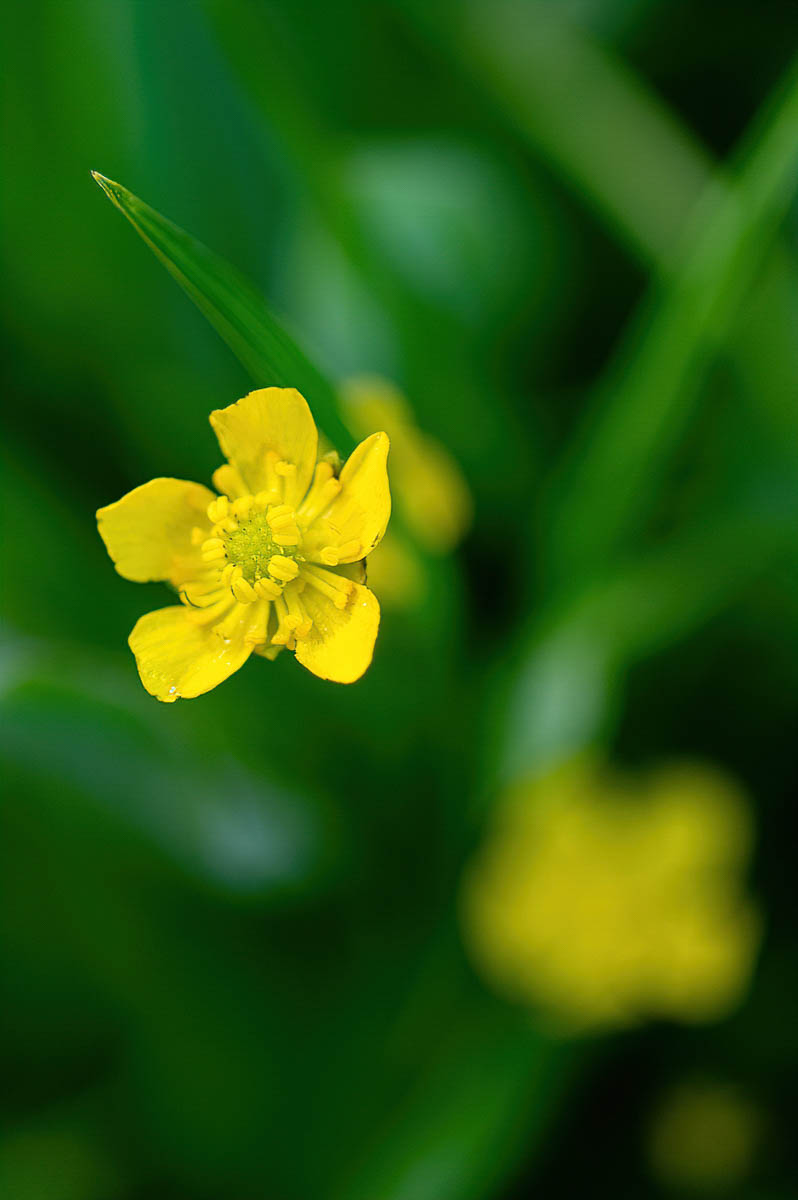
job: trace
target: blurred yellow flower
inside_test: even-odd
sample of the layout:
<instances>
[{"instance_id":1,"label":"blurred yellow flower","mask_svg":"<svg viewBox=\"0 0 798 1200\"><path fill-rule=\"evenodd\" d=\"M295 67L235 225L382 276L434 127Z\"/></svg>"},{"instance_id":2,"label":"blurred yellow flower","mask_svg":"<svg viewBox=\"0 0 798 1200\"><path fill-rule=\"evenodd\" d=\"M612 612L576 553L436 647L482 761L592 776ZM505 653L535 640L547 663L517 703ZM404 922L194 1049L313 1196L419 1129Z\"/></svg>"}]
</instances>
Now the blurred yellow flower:
<instances>
[{"instance_id":1,"label":"blurred yellow flower","mask_svg":"<svg viewBox=\"0 0 798 1200\"><path fill-rule=\"evenodd\" d=\"M663 767L637 782L583 760L538 781L517 787L498 811L494 828L466 872L461 896L464 937L474 963L494 985L515 1000L536 1005L571 1028L626 1026L652 1016L698 1021L718 1017L738 1003L748 981L759 940L760 919L741 891L740 874L750 850L750 827L745 802L733 783L714 769L695 765Z\"/></svg>"},{"instance_id":2,"label":"blurred yellow flower","mask_svg":"<svg viewBox=\"0 0 798 1200\"><path fill-rule=\"evenodd\" d=\"M371 428L385 429L391 440L391 478L392 490L411 532L426 551L437 556L449 553L463 537L472 519L472 502L463 474L445 447L419 429L403 396L393 384L377 376L361 376L346 381L340 392L351 425L361 437ZM423 594L423 568L412 548L390 534L368 564L370 579L378 582L382 598L396 607L406 607Z\"/></svg>"},{"instance_id":3,"label":"blurred yellow flower","mask_svg":"<svg viewBox=\"0 0 798 1200\"><path fill-rule=\"evenodd\" d=\"M422 605L427 597L427 580L423 562L408 541L389 531L375 552L368 559L368 584L380 595L381 603L396 611Z\"/></svg>"},{"instance_id":4,"label":"blurred yellow flower","mask_svg":"<svg viewBox=\"0 0 798 1200\"><path fill-rule=\"evenodd\" d=\"M668 1095L655 1115L649 1134L649 1155L653 1170L660 1179L680 1194L685 1190L713 1192L737 1186L749 1173L762 1131L761 1115L752 1102L731 1085L715 1082L684 1083Z\"/></svg>"},{"instance_id":5,"label":"blurred yellow flower","mask_svg":"<svg viewBox=\"0 0 798 1200\"><path fill-rule=\"evenodd\" d=\"M379 623L379 604L365 584L364 558L380 543L391 513L387 472L388 436L375 432L356 448L338 475L332 462L318 458L318 432L305 399L293 388L268 388L254 391L228 408L212 412L210 420L228 462L213 474L217 494L198 484L170 478L154 479L97 512L98 528L119 574L134 581L165 580L179 591L182 604L146 614L135 626L129 639L145 689L162 701L195 697L212 689L243 665L252 652L273 659L284 647L294 650L298 661L319 677L345 683L356 681L370 665Z\"/></svg>"}]
</instances>

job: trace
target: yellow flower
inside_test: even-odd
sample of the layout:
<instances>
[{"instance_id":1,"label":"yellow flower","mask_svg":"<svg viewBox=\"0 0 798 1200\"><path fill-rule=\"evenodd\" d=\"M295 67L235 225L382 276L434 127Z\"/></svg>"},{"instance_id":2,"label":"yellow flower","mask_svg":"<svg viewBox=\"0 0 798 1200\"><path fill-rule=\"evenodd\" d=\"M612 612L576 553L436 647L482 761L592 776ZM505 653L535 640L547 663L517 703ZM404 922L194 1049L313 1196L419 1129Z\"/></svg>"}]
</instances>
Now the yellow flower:
<instances>
[{"instance_id":1,"label":"yellow flower","mask_svg":"<svg viewBox=\"0 0 798 1200\"><path fill-rule=\"evenodd\" d=\"M371 662L380 617L377 599L365 585L364 559L380 542L391 514L387 471L388 437L375 432L356 448L338 476L331 461L318 459L318 433L306 401L295 389L274 387L253 391L235 404L211 414L210 420L228 462L213 474L217 495L199 484L163 477L141 486L97 513L99 531L119 574L134 581L165 580L179 591L181 604L146 614L135 625L129 639L145 689L162 701L195 697L212 689L243 665L252 652L273 659L284 647L294 650L298 661L319 677L345 683L359 679Z\"/></svg>"},{"instance_id":2,"label":"yellow flower","mask_svg":"<svg viewBox=\"0 0 798 1200\"><path fill-rule=\"evenodd\" d=\"M613 776L583 761L539 781L517 787L498 813L495 827L467 871L462 892L463 934L475 964L498 988L516 1000L538 1006L572 1028L628 1025L652 1015L697 1020L716 1018L736 1005L747 983L761 928L757 913L741 894L740 871L749 851L750 833L746 807L734 784L715 771L696 766L662 768L640 782Z\"/></svg>"},{"instance_id":3,"label":"yellow flower","mask_svg":"<svg viewBox=\"0 0 798 1200\"><path fill-rule=\"evenodd\" d=\"M342 397L351 426L362 435L370 428L385 428L391 440L391 476L392 490L405 518L409 530L427 552L437 555L449 554L465 534L472 518L472 501L462 472L445 447L419 429L403 396L390 382L376 376L350 378L342 387ZM410 544L391 533L369 565L372 580L378 580L383 601L397 608L403 608L424 599L424 572L422 563Z\"/></svg>"}]
</instances>

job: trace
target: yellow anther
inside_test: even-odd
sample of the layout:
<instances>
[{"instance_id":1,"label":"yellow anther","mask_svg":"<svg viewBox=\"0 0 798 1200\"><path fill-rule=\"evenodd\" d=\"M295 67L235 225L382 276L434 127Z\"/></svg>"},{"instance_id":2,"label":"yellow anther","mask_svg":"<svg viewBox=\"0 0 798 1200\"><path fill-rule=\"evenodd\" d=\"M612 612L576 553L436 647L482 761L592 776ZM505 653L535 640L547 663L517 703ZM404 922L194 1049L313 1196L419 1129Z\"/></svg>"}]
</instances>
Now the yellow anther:
<instances>
[{"instance_id":1,"label":"yellow anther","mask_svg":"<svg viewBox=\"0 0 798 1200\"><path fill-rule=\"evenodd\" d=\"M228 515L229 503L227 496L223 495L218 497L208 505L207 514L211 522L215 523L221 521Z\"/></svg>"},{"instance_id":2,"label":"yellow anther","mask_svg":"<svg viewBox=\"0 0 798 1200\"><path fill-rule=\"evenodd\" d=\"M269 504L273 502L273 499L271 493L267 491L260 491L255 497L255 505L258 509L262 510L268 507Z\"/></svg>"},{"instance_id":3,"label":"yellow anther","mask_svg":"<svg viewBox=\"0 0 798 1200\"><path fill-rule=\"evenodd\" d=\"M293 511L289 505L285 504L278 504L272 506L268 516L269 523L276 519L287 516L293 516Z\"/></svg>"},{"instance_id":4,"label":"yellow anther","mask_svg":"<svg viewBox=\"0 0 798 1200\"><path fill-rule=\"evenodd\" d=\"M301 534L296 521L294 510L286 505L274 506L268 510L266 519L271 531L273 540L280 546L291 546L298 545L301 539Z\"/></svg>"},{"instance_id":5,"label":"yellow anther","mask_svg":"<svg viewBox=\"0 0 798 1200\"><path fill-rule=\"evenodd\" d=\"M340 558L339 549L331 546L327 546L320 551L319 556L322 562L328 566L334 566L338 565Z\"/></svg>"},{"instance_id":6,"label":"yellow anther","mask_svg":"<svg viewBox=\"0 0 798 1200\"><path fill-rule=\"evenodd\" d=\"M293 514L288 514L267 518L271 529L275 532L285 531L291 529L295 524Z\"/></svg>"},{"instance_id":7,"label":"yellow anther","mask_svg":"<svg viewBox=\"0 0 798 1200\"><path fill-rule=\"evenodd\" d=\"M296 475L296 468L295 464L282 460L278 460L275 465L275 470L278 475L282 477L290 477Z\"/></svg>"},{"instance_id":8,"label":"yellow anther","mask_svg":"<svg viewBox=\"0 0 798 1200\"><path fill-rule=\"evenodd\" d=\"M232 507L232 512L233 516L242 519L246 519L254 503L254 497L251 495L245 495L234 501Z\"/></svg>"},{"instance_id":9,"label":"yellow anther","mask_svg":"<svg viewBox=\"0 0 798 1200\"><path fill-rule=\"evenodd\" d=\"M279 583L264 577L255 581L253 585L255 592L262 598L270 601L275 599L281 595L282 590Z\"/></svg>"},{"instance_id":10,"label":"yellow anther","mask_svg":"<svg viewBox=\"0 0 798 1200\"><path fill-rule=\"evenodd\" d=\"M252 585L245 578L236 578L232 584L232 591L238 601L243 604L250 604L256 601L258 597Z\"/></svg>"},{"instance_id":11,"label":"yellow anther","mask_svg":"<svg viewBox=\"0 0 798 1200\"><path fill-rule=\"evenodd\" d=\"M224 547L220 545L220 547L209 550L203 550L202 555L203 561L207 563L221 563L226 558Z\"/></svg>"},{"instance_id":12,"label":"yellow anther","mask_svg":"<svg viewBox=\"0 0 798 1200\"><path fill-rule=\"evenodd\" d=\"M233 577L236 571L240 571L239 567L232 563L229 563L222 569L221 580L225 587L231 587Z\"/></svg>"},{"instance_id":13,"label":"yellow anther","mask_svg":"<svg viewBox=\"0 0 798 1200\"><path fill-rule=\"evenodd\" d=\"M224 549L224 542L219 538L212 537L208 539L203 543L202 548L203 553L209 553L220 549Z\"/></svg>"},{"instance_id":14,"label":"yellow anther","mask_svg":"<svg viewBox=\"0 0 798 1200\"><path fill-rule=\"evenodd\" d=\"M238 496L246 494L247 489L238 471L226 462L214 472L212 477L213 485L218 492L230 497Z\"/></svg>"},{"instance_id":15,"label":"yellow anther","mask_svg":"<svg viewBox=\"0 0 798 1200\"><path fill-rule=\"evenodd\" d=\"M332 600L336 607L344 609L354 588L353 582L323 568L306 564L302 570L303 576L308 584Z\"/></svg>"},{"instance_id":16,"label":"yellow anther","mask_svg":"<svg viewBox=\"0 0 798 1200\"><path fill-rule=\"evenodd\" d=\"M229 516L219 522L219 527L227 533L232 533L237 531L239 527L238 522L233 517Z\"/></svg>"},{"instance_id":17,"label":"yellow anther","mask_svg":"<svg viewBox=\"0 0 798 1200\"><path fill-rule=\"evenodd\" d=\"M333 465L329 460L321 460L317 465L314 474L313 486L320 485L332 478L335 473Z\"/></svg>"},{"instance_id":18,"label":"yellow anther","mask_svg":"<svg viewBox=\"0 0 798 1200\"><path fill-rule=\"evenodd\" d=\"M299 570L298 564L294 560L284 556L278 555L273 555L268 564L268 570L273 579L283 582L289 582L297 577Z\"/></svg>"}]
</instances>

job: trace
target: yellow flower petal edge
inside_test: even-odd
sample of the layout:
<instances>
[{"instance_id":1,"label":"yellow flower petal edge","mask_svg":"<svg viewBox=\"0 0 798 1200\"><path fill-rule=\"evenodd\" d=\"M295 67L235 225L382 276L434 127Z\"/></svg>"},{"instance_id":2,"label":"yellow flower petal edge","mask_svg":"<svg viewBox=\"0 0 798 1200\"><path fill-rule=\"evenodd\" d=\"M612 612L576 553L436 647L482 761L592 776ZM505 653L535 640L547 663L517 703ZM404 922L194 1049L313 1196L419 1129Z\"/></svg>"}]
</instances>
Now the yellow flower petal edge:
<instances>
[{"instance_id":1,"label":"yellow flower petal edge","mask_svg":"<svg viewBox=\"0 0 798 1200\"><path fill-rule=\"evenodd\" d=\"M145 615L136 625L129 639L145 689L162 701L196 697L214 688L242 665L252 653L273 660L283 649L294 650L300 663L322 679L350 684L362 676L371 661L380 618L378 601L365 585L365 556L379 543L387 526L391 507L387 473L388 437L375 432L357 447L339 474L337 455L318 459L318 435L307 403L295 389L265 388L210 416L228 461L213 473L217 495L198 484L172 479L156 479L97 512L98 527L119 573L136 581L165 580L177 588L182 604Z\"/></svg>"},{"instance_id":2,"label":"yellow flower petal edge","mask_svg":"<svg viewBox=\"0 0 798 1200\"><path fill-rule=\"evenodd\" d=\"M336 497L310 526L308 531L311 538L323 535L324 543L339 549L338 562L345 563L357 561L374 550L384 535L390 517L391 503L387 471L389 440L384 432L374 434L359 444L349 457L340 474L340 489Z\"/></svg>"},{"instance_id":3,"label":"yellow flower petal edge","mask_svg":"<svg viewBox=\"0 0 798 1200\"><path fill-rule=\"evenodd\" d=\"M352 683L361 677L371 662L380 620L380 611L377 599L368 588L355 584L351 603L342 611L323 596L309 596L306 601L306 608L313 621L313 628L307 639L297 643L296 656L299 662L321 678L340 683Z\"/></svg>"},{"instance_id":4,"label":"yellow flower petal edge","mask_svg":"<svg viewBox=\"0 0 798 1200\"><path fill-rule=\"evenodd\" d=\"M214 496L206 487L192 482L170 478L158 478L136 488L116 502L98 510L96 515L100 534L119 575L136 582L163 581L180 582L181 576L201 561L198 546L192 544L192 532L195 527L210 530L207 509Z\"/></svg>"},{"instance_id":5,"label":"yellow flower petal edge","mask_svg":"<svg viewBox=\"0 0 798 1200\"><path fill-rule=\"evenodd\" d=\"M231 464L239 473L249 492L256 494L269 485L269 457L281 470L285 470L284 501L295 508L310 484L317 458L318 434L308 404L299 392L290 388L266 388L253 391L233 405L211 413L210 420L223 452Z\"/></svg>"},{"instance_id":6,"label":"yellow flower petal edge","mask_svg":"<svg viewBox=\"0 0 798 1200\"><path fill-rule=\"evenodd\" d=\"M181 605L153 611L140 618L129 637L129 644L135 655L141 680L147 691L159 700L171 702L181 698L194 698L214 688L241 667L251 653L252 647L245 644L242 639L226 641L221 639L212 631L191 621L191 612Z\"/></svg>"}]
</instances>

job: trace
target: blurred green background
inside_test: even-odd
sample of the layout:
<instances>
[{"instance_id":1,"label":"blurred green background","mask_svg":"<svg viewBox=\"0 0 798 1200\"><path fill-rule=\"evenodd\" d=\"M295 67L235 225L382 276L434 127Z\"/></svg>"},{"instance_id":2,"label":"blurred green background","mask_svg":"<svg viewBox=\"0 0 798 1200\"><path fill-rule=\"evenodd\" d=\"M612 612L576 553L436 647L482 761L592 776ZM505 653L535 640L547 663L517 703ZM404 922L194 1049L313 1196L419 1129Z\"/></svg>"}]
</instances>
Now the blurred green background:
<instances>
[{"instance_id":1,"label":"blurred green background","mask_svg":"<svg viewBox=\"0 0 798 1200\"><path fill-rule=\"evenodd\" d=\"M7 7L3 43L2 325L4 374L2 653L2 1194L12 1200L475 1200L479 1197L681 1195L701 1181L669 1180L650 1144L657 1113L672 1091L695 1079L736 1089L757 1114L758 1149L715 1193L775 1200L797 1196L798 1012L794 801L798 720L798 351L798 11L790 0L563 0L493 1L37 0ZM254 661L209 696L162 707L143 692L125 638L140 614L170 601L165 588L120 580L96 532L94 510L155 475L207 481L220 460L206 414L273 380L251 378L90 179L92 167L122 183L247 274L334 383L368 371L396 381L420 426L459 462L474 500L474 524L456 552L436 557L418 549L423 579L415 604L385 607L374 664L357 686L325 685L290 660ZM457 919L459 878L504 787L589 748L631 769L679 756L714 762L744 786L753 804L757 848L749 886L765 917L764 942L747 998L728 1018L700 1026L658 1021L604 1037L564 1037L481 980L466 958Z\"/></svg>"}]
</instances>

